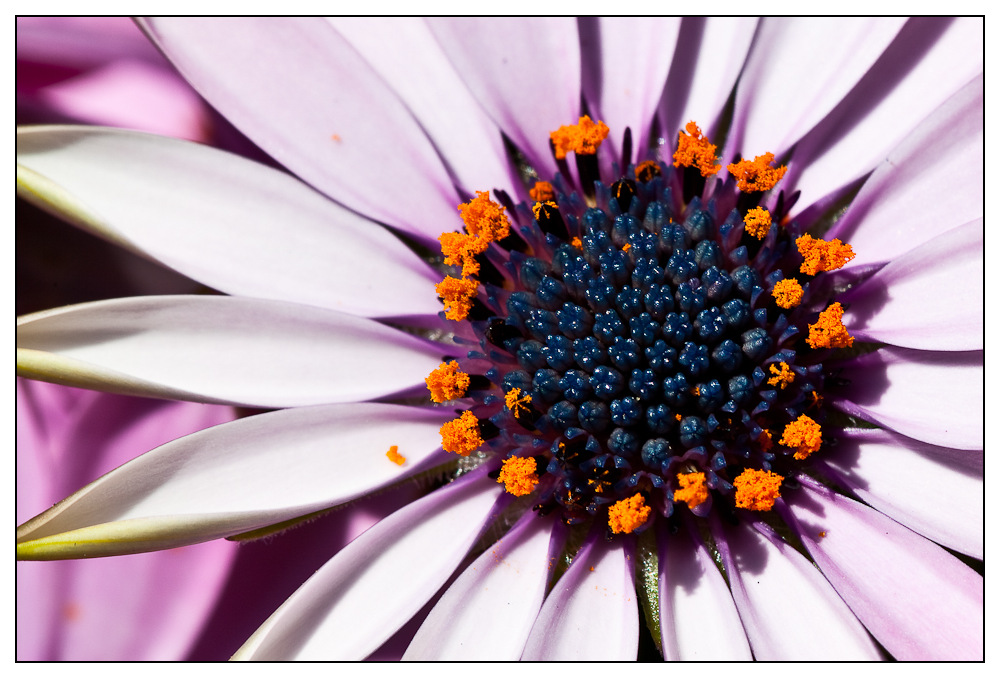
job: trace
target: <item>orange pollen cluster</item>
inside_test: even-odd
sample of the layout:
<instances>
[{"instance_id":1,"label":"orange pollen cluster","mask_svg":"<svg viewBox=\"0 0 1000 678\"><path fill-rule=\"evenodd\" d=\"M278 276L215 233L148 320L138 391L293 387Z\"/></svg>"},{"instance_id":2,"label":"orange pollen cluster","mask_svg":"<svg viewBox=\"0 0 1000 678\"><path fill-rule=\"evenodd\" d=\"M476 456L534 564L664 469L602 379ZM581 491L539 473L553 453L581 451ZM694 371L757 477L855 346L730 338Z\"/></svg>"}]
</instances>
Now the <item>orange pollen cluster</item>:
<instances>
[{"instance_id":1,"label":"orange pollen cluster","mask_svg":"<svg viewBox=\"0 0 1000 678\"><path fill-rule=\"evenodd\" d=\"M597 150L610 131L607 125L601 121L593 122L589 116L585 115L579 118L578 125L565 125L550 134L556 158L563 159L571 150L578 155L594 155Z\"/></svg>"},{"instance_id":2,"label":"orange pollen cluster","mask_svg":"<svg viewBox=\"0 0 1000 678\"><path fill-rule=\"evenodd\" d=\"M541 211L544 206L557 210L559 209L557 203L550 201L543 202L536 202L532 207L532 213L536 220L540 219Z\"/></svg>"},{"instance_id":3,"label":"orange pollen cluster","mask_svg":"<svg viewBox=\"0 0 1000 678\"><path fill-rule=\"evenodd\" d=\"M854 339L848 332L842 321L844 310L839 302L835 302L820 314L816 324L809 324L809 335L807 339L808 345L814 349L825 348L847 348L853 346Z\"/></svg>"},{"instance_id":4,"label":"orange pollen cluster","mask_svg":"<svg viewBox=\"0 0 1000 678\"><path fill-rule=\"evenodd\" d=\"M505 393L505 405L516 417L520 415L520 410L527 412L532 399L529 394L522 394L521 389L516 387Z\"/></svg>"},{"instance_id":5,"label":"orange pollen cluster","mask_svg":"<svg viewBox=\"0 0 1000 678\"><path fill-rule=\"evenodd\" d=\"M649 181L657 176L661 176L662 172L659 164L652 160L648 160L642 162L636 166L634 171L636 179L644 183Z\"/></svg>"},{"instance_id":6,"label":"orange pollen cluster","mask_svg":"<svg viewBox=\"0 0 1000 678\"><path fill-rule=\"evenodd\" d=\"M480 265L475 256L481 254L488 248L489 241L484 238L456 232L447 232L439 236L442 252L445 256L444 263L447 265L462 266L462 276L467 277L479 274Z\"/></svg>"},{"instance_id":7,"label":"orange pollen cluster","mask_svg":"<svg viewBox=\"0 0 1000 678\"><path fill-rule=\"evenodd\" d=\"M774 168L769 165L774 159L773 153L768 152L763 155L757 156L753 161L743 160L728 165L727 169L737 180L737 186L740 191L746 193L771 190L781 179L787 170L786 165Z\"/></svg>"},{"instance_id":8,"label":"orange pollen cluster","mask_svg":"<svg viewBox=\"0 0 1000 678\"><path fill-rule=\"evenodd\" d=\"M484 442L480 434L478 421L471 411L465 411L459 418L446 423L439 429L442 437L442 448L448 452L453 452L461 456L467 456L481 446Z\"/></svg>"},{"instance_id":9,"label":"orange pollen cluster","mask_svg":"<svg viewBox=\"0 0 1000 678\"><path fill-rule=\"evenodd\" d=\"M768 430L764 429L758 437L757 441L763 452L768 452L773 446L772 434Z\"/></svg>"},{"instance_id":10,"label":"orange pollen cluster","mask_svg":"<svg viewBox=\"0 0 1000 678\"><path fill-rule=\"evenodd\" d=\"M781 362L776 365L772 363L769 367L769 371L776 376L767 379L768 385L774 386L778 386L783 390L788 385L793 382L795 376L788 366L786 362Z\"/></svg>"},{"instance_id":11,"label":"orange pollen cluster","mask_svg":"<svg viewBox=\"0 0 1000 678\"><path fill-rule=\"evenodd\" d=\"M573 237L570 243L573 248L582 249L583 244L581 239L578 237Z\"/></svg>"},{"instance_id":12,"label":"orange pollen cluster","mask_svg":"<svg viewBox=\"0 0 1000 678\"><path fill-rule=\"evenodd\" d=\"M772 509L776 499L780 497L780 486L784 477L773 472L747 468L734 481L735 491L735 503L737 507L757 511L768 511Z\"/></svg>"},{"instance_id":13,"label":"orange pollen cluster","mask_svg":"<svg viewBox=\"0 0 1000 678\"><path fill-rule=\"evenodd\" d=\"M406 458L398 453L398 446L394 445L389 448L390 449L386 452L386 456L389 460L398 465L401 466L406 462Z\"/></svg>"},{"instance_id":14,"label":"orange pollen cluster","mask_svg":"<svg viewBox=\"0 0 1000 678\"><path fill-rule=\"evenodd\" d=\"M772 221L769 211L760 207L756 207L749 210L744 218L745 231L759 240L763 240L769 231Z\"/></svg>"},{"instance_id":15,"label":"orange pollen cluster","mask_svg":"<svg viewBox=\"0 0 1000 678\"><path fill-rule=\"evenodd\" d=\"M683 130L678 133L678 147L673 156L674 160L673 165L677 167L694 167L698 169L702 176L706 178L715 174L721 169L721 165L717 164L716 145L710 143L704 136L696 123L692 121L685 126L686 134Z\"/></svg>"},{"instance_id":16,"label":"orange pollen cluster","mask_svg":"<svg viewBox=\"0 0 1000 678\"><path fill-rule=\"evenodd\" d=\"M504 484L507 492L518 497L527 495L532 492L539 481L537 473L537 463L534 458L526 457L512 457L504 460L497 482Z\"/></svg>"},{"instance_id":17,"label":"orange pollen cluster","mask_svg":"<svg viewBox=\"0 0 1000 678\"><path fill-rule=\"evenodd\" d=\"M437 284L435 288L438 295L444 302L447 318L458 321L466 318L472 306L472 299L476 294L479 284L477 280L465 278L459 279L448 275L442 282Z\"/></svg>"},{"instance_id":18,"label":"orange pollen cluster","mask_svg":"<svg viewBox=\"0 0 1000 678\"><path fill-rule=\"evenodd\" d=\"M505 208L490 200L488 191L476 191L477 197L468 203L463 203L458 206L462 219L469 233L484 238L489 242L501 240L509 235L510 223L505 213Z\"/></svg>"},{"instance_id":19,"label":"orange pollen cluster","mask_svg":"<svg viewBox=\"0 0 1000 678\"><path fill-rule=\"evenodd\" d=\"M555 193L553 185L546 181L537 181L529 191L529 196L533 201L540 202L552 201L555 197Z\"/></svg>"},{"instance_id":20,"label":"orange pollen cluster","mask_svg":"<svg viewBox=\"0 0 1000 678\"><path fill-rule=\"evenodd\" d=\"M463 397L470 383L469 375L460 371L457 361L451 361L440 365L425 378L426 385L431 394L431 399L436 403L441 403Z\"/></svg>"},{"instance_id":21,"label":"orange pollen cluster","mask_svg":"<svg viewBox=\"0 0 1000 678\"><path fill-rule=\"evenodd\" d=\"M799 305L803 296L803 289L800 283L793 278L787 278L777 282L772 290L772 294L778 306L785 309L789 309Z\"/></svg>"},{"instance_id":22,"label":"orange pollen cluster","mask_svg":"<svg viewBox=\"0 0 1000 678\"><path fill-rule=\"evenodd\" d=\"M614 534L632 533L646 522L651 512L651 508L645 505L643 497L637 493L631 497L618 501L609 508L609 526Z\"/></svg>"},{"instance_id":23,"label":"orange pollen cluster","mask_svg":"<svg viewBox=\"0 0 1000 678\"><path fill-rule=\"evenodd\" d=\"M697 506L705 502L708 498L708 490L706 484L705 474L700 472L696 472L685 474L678 474L677 478L679 486L673 493L674 501L686 503L689 509L693 509Z\"/></svg>"},{"instance_id":24,"label":"orange pollen cluster","mask_svg":"<svg viewBox=\"0 0 1000 678\"><path fill-rule=\"evenodd\" d=\"M796 244L804 261L800 268L801 272L810 275L815 275L821 271L832 271L840 268L856 256L849 244L842 243L838 238L828 242L821 239L815 239L807 234L796 239Z\"/></svg>"},{"instance_id":25,"label":"orange pollen cluster","mask_svg":"<svg viewBox=\"0 0 1000 678\"><path fill-rule=\"evenodd\" d=\"M806 415L800 415L795 421L788 424L785 428L779 444L796 448L795 459L803 460L819 449L822 443L821 428L819 424Z\"/></svg>"}]
</instances>

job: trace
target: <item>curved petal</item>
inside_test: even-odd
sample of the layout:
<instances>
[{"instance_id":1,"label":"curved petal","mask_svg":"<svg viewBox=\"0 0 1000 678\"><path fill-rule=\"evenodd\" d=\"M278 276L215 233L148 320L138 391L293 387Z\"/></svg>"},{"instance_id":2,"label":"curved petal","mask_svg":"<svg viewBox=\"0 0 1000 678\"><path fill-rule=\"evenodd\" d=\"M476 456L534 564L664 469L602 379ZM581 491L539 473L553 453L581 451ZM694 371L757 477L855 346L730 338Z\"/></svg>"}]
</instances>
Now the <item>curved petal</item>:
<instances>
[{"instance_id":1,"label":"curved petal","mask_svg":"<svg viewBox=\"0 0 1000 678\"><path fill-rule=\"evenodd\" d=\"M471 18L427 19L430 29L468 88L504 133L518 146L541 176L553 176L557 169L549 145L549 134L563 125L576 123L580 110L580 47L575 19L568 17L547 17L528 20L512 17L477 17Z\"/></svg>"},{"instance_id":2,"label":"curved petal","mask_svg":"<svg viewBox=\"0 0 1000 678\"><path fill-rule=\"evenodd\" d=\"M872 509L818 486L803 485L805 489L788 502L789 512L805 546L823 573L851 609L874 636L895 658L903 661L982 660L984 649L984 600L983 577L943 549Z\"/></svg>"},{"instance_id":3,"label":"curved petal","mask_svg":"<svg viewBox=\"0 0 1000 678\"><path fill-rule=\"evenodd\" d=\"M433 661L437 660L492 661L515 661L520 658L526 640L541 606L551 569L550 544L554 525L552 519L543 519L530 510L510 532L491 546L457 578L432 609L403 655L404 660Z\"/></svg>"},{"instance_id":4,"label":"curved petal","mask_svg":"<svg viewBox=\"0 0 1000 678\"><path fill-rule=\"evenodd\" d=\"M684 17L660 108L661 130L669 149L675 148L678 133L688 121L696 121L707 135L712 136L745 61L758 25L757 17ZM673 153L664 151L665 158Z\"/></svg>"},{"instance_id":5,"label":"curved petal","mask_svg":"<svg viewBox=\"0 0 1000 678\"><path fill-rule=\"evenodd\" d=\"M423 378L440 363L441 346L363 318L308 306L238 297L200 296L163 296L130 298L83 304L32 314L18 320L18 371L22 375L70 385L93 387L128 394L265 407L281 407L360 400L423 389Z\"/></svg>"},{"instance_id":6,"label":"curved petal","mask_svg":"<svg viewBox=\"0 0 1000 678\"><path fill-rule=\"evenodd\" d=\"M844 363L839 377L849 382L831 402L842 411L877 423L910 437L935 445L966 450L983 449L983 377L983 351L933 352L891 347L887 347Z\"/></svg>"},{"instance_id":7,"label":"curved petal","mask_svg":"<svg viewBox=\"0 0 1000 678\"><path fill-rule=\"evenodd\" d=\"M633 157L643 160L649 144L653 118L662 95L677 41L681 22L680 17L580 17L579 22L582 65L582 89L593 118L603 120L612 131L601 147L602 175L610 176L610 159L620 162L622 150L619 145L626 126L631 129L633 141Z\"/></svg>"},{"instance_id":8,"label":"curved petal","mask_svg":"<svg viewBox=\"0 0 1000 678\"><path fill-rule=\"evenodd\" d=\"M440 310L434 290L435 276L429 267L388 231L333 203L285 173L203 145L123 130L55 126L19 128L17 143L19 195L93 233L153 259L215 289L232 294L304 303L370 317L434 315Z\"/></svg>"},{"instance_id":9,"label":"curved petal","mask_svg":"<svg viewBox=\"0 0 1000 678\"><path fill-rule=\"evenodd\" d=\"M799 138L823 118L861 78L883 52L906 22L902 17L861 18L857 17L816 17L782 18L769 17L762 20L737 88L734 116L734 144L726 143L729 149L750 157L770 151L780 158Z\"/></svg>"},{"instance_id":10,"label":"curved petal","mask_svg":"<svg viewBox=\"0 0 1000 678\"><path fill-rule=\"evenodd\" d=\"M718 522L715 526L715 536L729 580L733 596L756 659L764 661L802 661L871 660L880 658L877 650L862 625L812 563L778 538L763 534L746 523L724 530Z\"/></svg>"},{"instance_id":11,"label":"curved petal","mask_svg":"<svg viewBox=\"0 0 1000 678\"><path fill-rule=\"evenodd\" d=\"M938 236L894 260L862 283L839 298L848 306L843 322L857 339L928 350L956 351L982 349L984 345L984 230L981 218Z\"/></svg>"},{"instance_id":12,"label":"curved petal","mask_svg":"<svg viewBox=\"0 0 1000 678\"><path fill-rule=\"evenodd\" d=\"M869 177L843 216L826 234L826 238L838 238L851 244L857 255L850 265L855 266L891 260L942 233L983 216L984 184L983 79L981 74L921 122L888 156Z\"/></svg>"},{"instance_id":13,"label":"curved petal","mask_svg":"<svg viewBox=\"0 0 1000 678\"><path fill-rule=\"evenodd\" d=\"M683 530L675 535L669 535L666 530L661 530L658 539L659 545L660 621L664 659L668 661L748 661L753 659L747 637L728 586L704 544L700 539Z\"/></svg>"},{"instance_id":14,"label":"curved petal","mask_svg":"<svg viewBox=\"0 0 1000 678\"><path fill-rule=\"evenodd\" d=\"M246 660L311 660L362 659L376 649L421 608L447 580L479 536L503 490L482 473L460 479L407 506L375 525L331 559L273 614L232 658Z\"/></svg>"},{"instance_id":15,"label":"curved petal","mask_svg":"<svg viewBox=\"0 0 1000 678\"><path fill-rule=\"evenodd\" d=\"M413 474L440 449L439 427L451 416L447 411L374 403L365 403L282 410L231 422L168 443L114 470L18 528L18 555L26 559L51 559L113 555L161 549L229 536L282 522L340 504ZM401 466L390 461L385 454L393 444L407 461Z\"/></svg>"},{"instance_id":16,"label":"curved petal","mask_svg":"<svg viewBox=\"0 0 1000 678\"><path fill-rule=\"evenodd\" d=\"M549 594L532 628L521 660L604 661L636 660L638 648L638 607L635 589L633 562L620 543L610 545L593 536L575 556L572 563Z\"/></svg>"},{"instance_id":17,"label":"curved petal","mask_svg":"<svg viewBox=\"0 0 1000 678\"><path fill-rule=\"evenodd\" d=\"M441 154L446 165L456 178L456 184L471 196L475 190L503 189L513 196L515 186L521 183L505 160L506 153L500 131L469 92L423 20L417 17L333 17L329 19L337 30L370 64L409 108ZM387 44L394 46L390 51L385 48Z\"/></svg>"},{"instance_id":18,"label":"curved petal","mask_svg":"<svg viewBox=\"0 0 1000 678\"><path fill-rule=\"evenodd\" d=\"M425 239L437 238L447 224L457 223L455 207L460 201L436 152L409 111L369 65L326 21L318 18L175 18L146 18L141 25L155 43L208 102L267 153L312 186L353 210Z\"/></svg>"},{"instance_id":19,"label":"curved petal","mask_svg":"<svg viewBox=\"0 0 1000 678\"><path fill-rule=\"evenodd\" d=\"M839 444L828 451L822 461L834 469L837 478L858 497L877 510L918 533L947 547L980 559L984 557L984 483L982 451L960 451L928 445L885 430L849 429L838 434Z\"/></svg>"},{"instance_id":20,"label":"curved petal","mask_svg":"<svg viewBox=\"0 0 1000 678\"><path fill-rule=\"evenodd\" d=\"M784 183L801 192L797 205L800 209L812 205L838 188L846 185L868 173L925 118L983 70L984 24L980 17L916 17L910 19L872 68L820 124L797 144Z\"/></svg>"}]
</instances>

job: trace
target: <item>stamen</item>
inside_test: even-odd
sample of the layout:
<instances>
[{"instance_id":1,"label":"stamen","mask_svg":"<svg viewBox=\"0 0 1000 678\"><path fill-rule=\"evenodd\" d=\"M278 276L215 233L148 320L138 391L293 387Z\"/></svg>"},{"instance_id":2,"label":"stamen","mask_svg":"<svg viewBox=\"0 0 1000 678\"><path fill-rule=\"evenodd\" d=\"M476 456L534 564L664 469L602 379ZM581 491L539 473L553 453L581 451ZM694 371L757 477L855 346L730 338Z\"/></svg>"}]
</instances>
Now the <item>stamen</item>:
<instances>
[{"instance_id":1,"label":"stamen","mask_svg":"<svg viewBox=\"0 0 1000 678\"><path fill-rule=\"evenodd\" d=\"M800 253L805 260L800 269L803 274L814 275L821 271L832 271L840 268L856 256L849 244L842 243L839 239L828 241L813 238L807 234L796 239L796 244Z\"/></svg>"},{"instance_id":2,"label":"stamen","mask_svg":"<svg viewBox=\"0 0 1000 678\"><path fill-rule=\"evenodd\" d=\"M554 200L555 196L555 190L551 183L544 181L537 181L529 191L529 195L534 202L545 202Z\"/></svg>"},{"instance_id":3,"label":"stamen","mask_svg":"<svg viewBox=\"0 0 1000 678\"><path fill-rule=\"evenodd\" d=\"M614 534L632 533L646 522L651 512L651 508L645 505L642 495L638 493L631 497L619 501L609 508L609 526Z\"/></svg>"},{"instance_id":4,"label":"stamen","mask_svg":"<svg viewBox=\"0 0 1000 678\"><path fill-rule=\"evenodd\" d=\"M485 252L490 240L480 237L454 232L447 232L439 236L442 252L445 256L444 265L462 266L462 276L466 277L479 274L480 265L475 256Z\"/></svg>"},{"instance_id":5,"label":"stamen","mask_svg":"<svg viewBox=\"0 0 1000 678\"><path fill-rule=\"evenodd\" d=\"M675 490L673 494L675 502L682 502L686 503L689 509L693 509L707 500L708 496L705 474L700 472L693 472L695 473L678 474L677 477L679 488Z\"/></svg>"},{"instance_id":6,"label":"stamen","mask_svg":"<svg viewBox=\"0 0 1000 678\"><path fill-rule=\"evenodd\" d=\"M795 376L784 361L777 364L779 365L771 364L768 369L775 376L767 380L768 385L775 386L779 386L782 390L793 381Z\"/></svg>"},{"instance_id":7,"label":"stamen","mask_svg":"<svg viewBox=\"0 0 1000 678\"><path fill-rule=\"evenodd\" d=\"M737 507L757 511L768 511L772 509L776 499L780 497L780 486L784 477L773 472L747 468L734 481L735 491L735 503Z\"/></svg>"},{"instance_id":8,"label":"stamen","mask_svg":"<svg viewBox=\"0 0 1000 678\"><path fill-rule=\"evenodd\" d=\"M582 249L583 245L582 240L578 237L573 237L569 244L576 249Z\"/></svg>"},{"instance_id":9,"label":"stamen","mask_svg":"<svg viewBox=\"0 0 1000 678\"><path fill-rule=\"evenodd\" d=\"M773 445L772 435L768 429L764 429L758 437L757 441L764 453L768 452L772 449Z\"/></svg>"},{"instance_id":10,"label":"stamen","mask_svg":"<svg viewBox=\"0 0 1000 678\"><path fill-rule=\"evenodd\" d=\"M578 125L565 125L550 134L555 151L555 157L560 160L565 158L568 152L572 151L579 155L594 155L599 147L610 131L607 125L601 121L595 123L586 115L579 118Z\"/></svg>"},{"instance_id":11,"label":"stamen","mask_svg":"<svg viewBox=\"0 0 1000 678\"><path fill-rule=\"evenodd\" d=\"M769 231L772 223L771 215L767 210L760 207L756 207L749 210L744 218L745 230L747 233L759 240L763 240Z\"/></svg>"},{"instance_id":12,"label":"stamen","mask_svg":"<svg viewBox=\"0 0 1000 678\"><path fill-rule=\"evenodd\" d=\"M431 394L431 399L436 403L441 403L463 397L468 389L470 382L469 375L459 370L459 364L454 360L440 365L424 380Z\"/></svg>"},{"instance_id":13,"label":"stamen","mask_svg":"<svg viewBox=\"0 0 1000 678\"><path fill-rule=\"evenodd\" d=\"M651 160L647 160L636 166L634 174L637 180L644 183L649 181L657 176L661 176L662 172L659 164Z\"/></svg>"},{"instance_id":14,"label":"stamen","mask_svg":"<svg viewBox=\"0 0 1000 678\"><path fill-rule=\"evenodd\" d=\"M439 430L442 437L442 448L448 452L453 452L461 456L467 456L481 446L484 442L479 431L479 422L471 411L464 411L460 417L444 424Z\"/></svg>"},{"instance_id":15,"label":"stamen","mask_svg":"<svg viewBox=\"0 0 1000 678\"><path fill-rule=\"evenodd\" d=\"M785 309L789 309L799 305L803 296L803 289L800 283L793 278L787 278L777 282L772 290L772 294L778 306Z\"/></svg>"},{"instance_id":16,"label":"stamen","mask_svg":"<svg viewBox=\"0 0 1000 678\"><path fill-rule=\"evenodd\" d=\"M516 417L519 416L519 410L523 410L526 414L529 410L529 405L532 401L530 394L522 393L521 389L516 387L505 393L505 405Z\"/></svg>"},{"instance_id":17,"label":"stamen","mask_svg":"<svg viewBox=\"0 0 1000 678\"><path fill-rule=\"evenodd\" d=\"M510 223L505 213L505 208L489 199L489 192L477 191L477 197L468 203L459 204L458 209L469 233L484 238L487 242L498 241L508 236L510 232Z\"/></svg>"},{"instance_id":18,"label":"stamen","mask_svg":"<svg viewBox=\"0 0 1000 678\"><path fill-rule=\"evenodd\" d=\"M783 435L779 443L786 446L796 448L795 459L803 460L820 448L822 441L820 425L808 416L800 415L795 421L790 423L785 427Z\"/></svg>"},{"instance_id":19,"label":"stamen","mask_svg":"<svg viewBox=\"0 0 1000 678\"><path fill-rule=\"evenodd\" d=\"M773 153L768 152L763 155L756 156L754 160L742 160L736 163L732 163L727 166L728 171L737 179L737 186L740 191L746 193L771 190L781 179L787 170L787 166L781 166L774 168L769 165L774 159Z\"/></svg>"},{"instance_id":20,"label":"stamen","mask_svg":"<svg viewBox=\"0 0 1000 678\"><path fill-rule=\"evenodd\" d=\"M446 312L446 318L458 321L463 320L467 317L472 305L471 299L476 295L479 283L473 279L460 279L448 276L441 282L436 285L436 292L443 300Z\"/></svg>"},{"instance_id":21,"label":"stamen","mask_svg":"<svg viewBox=\"0 0 1000 678\"><path fill-rule=\"evenodd\" d=\"M721 169L721 165L716 163L716 145L710 143L704 136L696 123L692 121L685 126L686 134L683 130L678 133L678 147L673 156L674 160L673 165L677 167L696 167L700 172L702 177L706 178L715 174Z\"/></svg>"},{"instance_id":22,"label":"stamen","mask_svg":"<svg viewBox=\"0 0 1000 678\"><path fill-rule=\"evenodd\" d=\"M535 459L530 457L512 457L504 460L497 482L504 483L506 492L519 497L532 493L539 480L537 473L537 463Z\"/></svg>"},{"instance_id":23,"label":"stamen","mask_svg":"<svg viewBox=\"0 0 1000 678\"><path fill-rule=\"evenodd\" d=\"M552 201L538 201L532 207L532 213L536 220L544 218L543 209L547 207L557 210L559 209L557 204Z\"/></svg>"},{"instance_id":24,"label":"stamen","mask_svg":"<svg viewBox=\"0 0 1000 678\"><path fill-rule=\"evenodd\" d=\"M389 448L390 449L386 452L386 456L389 460L398 465L401 466L406 462L406 458L398 453L398 446L394 445Z\"/></svg>"},{"instance_id":25,"label":"stamen","mask_svg":"<svg viewBox=\"0 0 1000 678\"><path fill-rule=\"evenodd\" d=\"M820 313L817 323L809 325L809 335L807 339L809 346L815 349L822 348L845 348L853 346L854 339L848 332L842 321L844 310L839 302L836 302Z\"/></svg>"}]
</instances>

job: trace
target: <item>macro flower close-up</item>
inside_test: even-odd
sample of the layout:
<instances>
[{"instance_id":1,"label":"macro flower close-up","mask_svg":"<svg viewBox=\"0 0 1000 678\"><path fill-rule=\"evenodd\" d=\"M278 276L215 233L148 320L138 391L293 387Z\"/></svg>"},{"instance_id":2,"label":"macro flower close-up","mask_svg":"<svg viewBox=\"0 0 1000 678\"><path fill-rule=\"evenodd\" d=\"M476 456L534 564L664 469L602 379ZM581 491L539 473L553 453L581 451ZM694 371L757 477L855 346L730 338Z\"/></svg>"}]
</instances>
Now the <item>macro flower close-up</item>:
<instances>
[{"instance_id":1,"label":"macro flower close-up","mask_svg":"<svg viewBox=\"0 0 1000 678\"><path fill-rule=\"evenodd\" d=\"M18 376L125 395L236 406L245 416L170 441L116 468L17 527L19 561L120 557L219 540L268 539L361 501L408 500L339 550L265 620L232 657L253 660L356 660L385 657L391 646L411 660L982 660L984 649L983 551L984 271L983 19L979 18L557 18L153 18L136 20L145 35L207 103L274 161L268 164L183 139L105 127L42 125L17 128L17 195L85 231L199 282L205 293L126 297L53 308L17 318Z\"/></svg>"}]
</instances>

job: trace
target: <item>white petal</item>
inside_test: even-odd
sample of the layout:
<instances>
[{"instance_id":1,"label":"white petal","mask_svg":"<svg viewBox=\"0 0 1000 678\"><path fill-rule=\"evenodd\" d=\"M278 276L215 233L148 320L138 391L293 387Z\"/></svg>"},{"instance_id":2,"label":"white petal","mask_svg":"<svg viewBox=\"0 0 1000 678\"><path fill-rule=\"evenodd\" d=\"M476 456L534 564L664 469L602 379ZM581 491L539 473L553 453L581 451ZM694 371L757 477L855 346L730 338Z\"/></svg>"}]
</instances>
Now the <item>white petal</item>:
<instances>
[{"instance_id":1,"label":"white petal","mask_svg":"<svg viewBox=\"0 0 1000 678\"><path fill-rule=\"evenodd\" d=\"M18 194L79 226L155 260L205 284L226 293L310 304L370 317L434 315L441 309L433 288L437 277L418 257L385 229L335 204L287 174L228 153L195 143L122 130L76 127L31 127L18 130Z\"/></svg>"},{"instance_id":2,"label":"white petal","mask_svg":"<svg viewBox=\"0 0 1000 678\"><path fill-rule=\"evenodd\" d=\"M254 660L361 660L376 649L422 607L447 580L479 536L502 490L482 473L440 489L384 519L338 553L283 604L239 650L233 659Z\"/></svg>"},{"instance_id":3,"label":"white petal","mask_svg":"<svg viewBox=\"0 0 1000 678\"><path fill-rule=\"evenodd\" d=\"M368 399L400 392L422 390L422 381L440 362L440 346L366 319L309 306L247 298L210 296L163 296L130 298L76 305L21 317L17 330L19 374L55 382L137 395L265 407L282 407Z\"/></svg>"},{"instance_id":4,"label":"white petal","mask_svg":"<svg viewBox=\"0 0 1000 678\"><path fill-rule=\"evenodd\" d=\"M747 524L726 530L722 552L724 565L729 576L733 596L756 659L766 661L804 661L869 660L878 659L879 655L864 628L814 565L792 548L776 538L767 538ZM716 532L717 544L722 535Z\"/></svg>"},{"instance_id":5,"label":"white petal","mask_svg":"<svg viewBox=\"0 0 1000 678\"><path fill-rule=\"evenodd\" d=\"M148 551L195 543L254 530L312 513L350 500L413 474L432 459L441 460L439 427L452 416L446 410L371 403L290 409L254 416L195 433L162 446L114 470L28 522L18 529L19 556L32 559L103 556ZM386 453L393 444L407 460L401 467L388 459Z\"/></svg>"},{"instance_id":6,"label":"white petal","mask_svg":"<svg viewBox=\"0 0 1000 678\"><path fill-rule=\"evenodd\" d=\"M553 521L529 511L510 532L490 547L458 577L433 608L417 632L403 656L403 660L515 661L520 658L526 640L541 606L551 569L550 549Z\"/></svg>"},{"instance_id":7,"label":"white petal","mask_svg":"<svg viewBox=\"0 0 1000 678\"><path fill-rule=\"evenodd\" d=\"M584 545L548 596L533 626L521 660L592 661L620 661L636 659L638 648L638 608L634 580L634 563L621 544L606 545L601 539L594 539Z\"/></svg>"}]
</instances>

